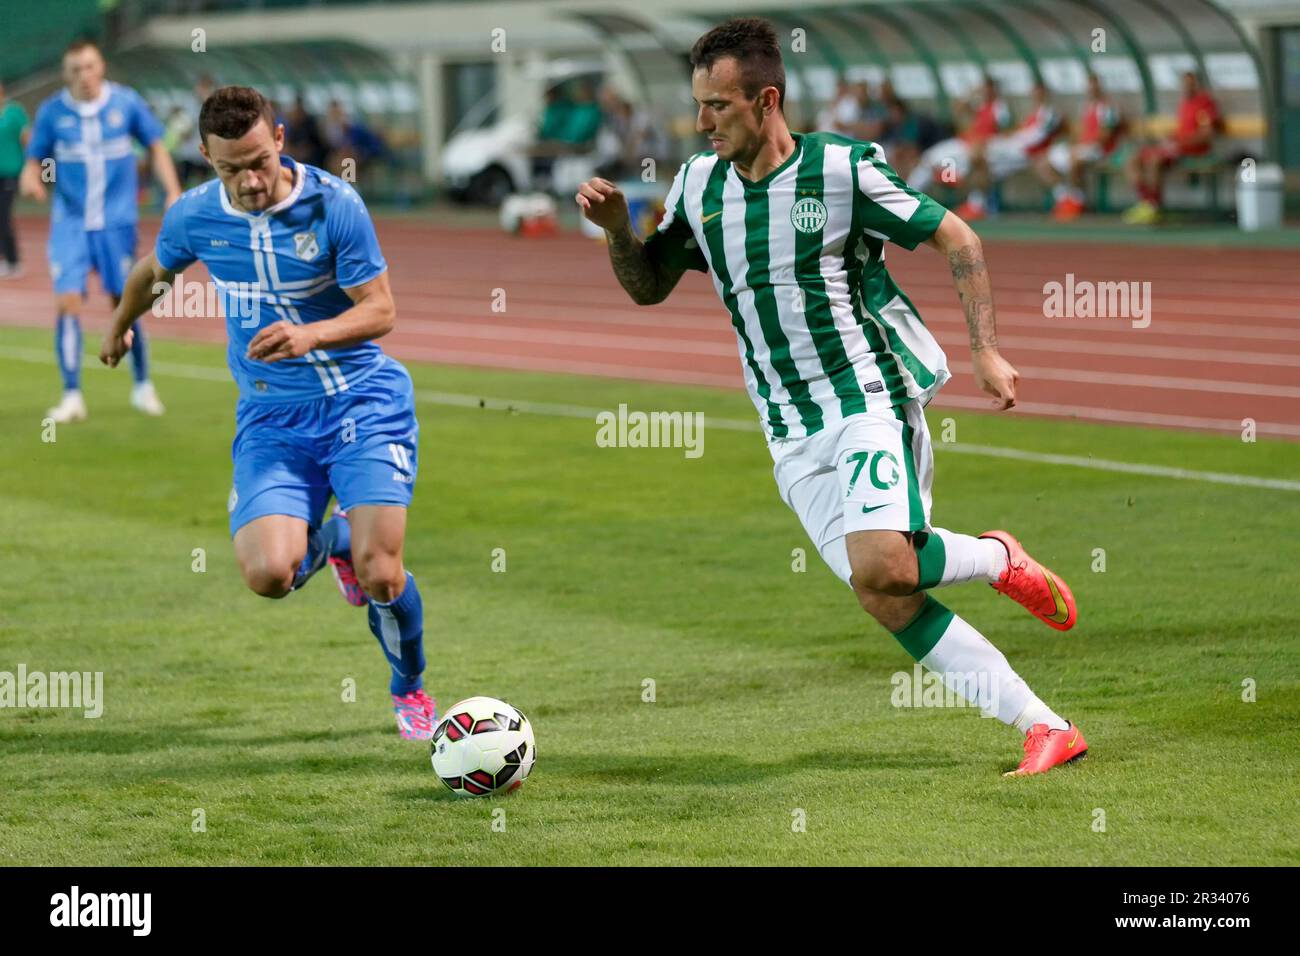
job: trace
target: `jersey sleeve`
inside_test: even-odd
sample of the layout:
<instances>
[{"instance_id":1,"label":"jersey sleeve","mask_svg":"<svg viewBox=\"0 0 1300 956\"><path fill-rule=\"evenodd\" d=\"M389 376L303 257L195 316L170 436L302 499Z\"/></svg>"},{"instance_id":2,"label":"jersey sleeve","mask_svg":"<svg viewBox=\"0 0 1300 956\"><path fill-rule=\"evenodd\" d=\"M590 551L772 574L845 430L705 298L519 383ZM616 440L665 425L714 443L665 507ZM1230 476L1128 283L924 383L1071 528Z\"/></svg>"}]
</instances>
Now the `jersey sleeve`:
<instances>
[{"instance_id":1,"label":"jersey sleeve","mask_svg":"<svg viewBox=\"0 0 1300 956\"><path fill-rule=\"evenodd\" d=\"M189 239L185 212L192 199L187 195L171 205L164 215L154 250L155 257L163 268L171 272L180 272L199 258L193 251Z\"/></svg>"},{"instance_id":2,"label":"jersey sleeve","mask_svg":"<svg viewBox=\"0 0 1300 956\"><path fill-rule=\"evenodd\" d=\"M689 269L703 272L708 270L708 264L686 216L684 198L684 184L689 163L682 165L676 175L665 203L665 213L656 230L645 241L647 254L651 260L671 269Z\"/></svg>"},{"instance_id":3,"label":"jersey sleeve","mask_svg":"<svg viewBox=\"0 0 1300 956\"><path fill-rule=\"evenodd\" d=\"M883 154L877 149L866 149L856 161L857 189L855 200L859 222L868 232L884 238L910 250L931 237L938 228L946 213L945 207L926 195L910 188L884 160Z\"/></svg>"},{"instance_id":4,"label":"jersey sleeve","mask_svg":"<svg viewBox=\"0 0 1300 956\"><path fill-rule=\"evenodd\" d=\"M38 108L33 126L32 133L26 149L26 156L39 162L52 156L54 151L54 115L48 102Z\"/></svg>"},{"instance_id":5,"label":"jersey sleeve","mask_svg":"<svg viewBox=\"0 0 1300 956\"><path fill-rule=\"evenodd\" d=\"M387 270L387 265L379 245L373 222L359 194L350 185L339 183L330 203L326 226L329 240L335 255L335 276L340 287L346 289L355 287L370 281Z\"/></svg>"},{"instance_id":6,"label":"jersey sleeve","mask_svg":"<svg viewBox=\"0 0 1300 956\"><path fill-rule=\"evenodd\" d=\"M130 94L131 102L131 114L130 129L133 136L142 146L149 147L162 138L164 131L163 125L155 116L147 103L139 93L133 90Z\"/></svg>"}]
</instances>

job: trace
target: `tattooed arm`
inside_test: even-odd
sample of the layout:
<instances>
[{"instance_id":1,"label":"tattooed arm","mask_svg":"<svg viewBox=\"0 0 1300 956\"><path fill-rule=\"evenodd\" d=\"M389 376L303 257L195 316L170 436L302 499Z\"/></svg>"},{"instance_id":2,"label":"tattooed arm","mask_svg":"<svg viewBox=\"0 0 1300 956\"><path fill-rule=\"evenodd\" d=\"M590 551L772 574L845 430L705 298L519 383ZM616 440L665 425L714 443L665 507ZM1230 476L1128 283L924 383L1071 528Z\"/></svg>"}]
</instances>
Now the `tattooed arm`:
<instances>
[{"instance_id":1,"label":"tattooed arm","mask_svg":"<svg viewBox=\"0 0 1300 956\"><path fill-rule=\"evenodd\" d=\"M991 286L979 238L963 220L949 211L928 243L946 256L965 315L969 335L973 370L977 384L981 390L994 397L994 406L1003 410L1015 405L1019 373L999 353Z\"/></svg>"},{"instance_id":2,"label":"tattooed arm","mask_svg":"<svg viewBox=\"0 0 1300 956\"><path fill-rule=\"evenodd\" d=\"M575 198L587 219L606 230L610 258L616 278L637 305L656 304L666 299L683 275L686 269L675 269L654 261L646 254L645 243L632 232L626 197L610 182L597 178L582 184Z\"/></svg>"}]
</instances>

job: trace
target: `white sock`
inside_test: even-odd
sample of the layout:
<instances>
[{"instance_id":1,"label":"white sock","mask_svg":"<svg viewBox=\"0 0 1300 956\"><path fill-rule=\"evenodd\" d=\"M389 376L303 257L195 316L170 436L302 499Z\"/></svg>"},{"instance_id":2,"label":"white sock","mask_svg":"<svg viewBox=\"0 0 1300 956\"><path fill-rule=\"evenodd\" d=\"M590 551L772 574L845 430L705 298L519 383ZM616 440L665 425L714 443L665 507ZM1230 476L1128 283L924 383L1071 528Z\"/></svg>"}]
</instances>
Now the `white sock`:
<instances>
[{"instance_id":1,"label":"white sock","mask_svg":"<svg viewBox=\"0 0 1300 956\"><path fill-rule=\"evenodd\" d=\"M971 190L967 197L967 202L973 206L979 208L985 207L985 196L982 190Z\"/></svg>"},{"instance_id":2,"label":"white sock","mask_svg":"<svg viewBox=\"0 0 1300 956\"><path fill-rule=\"evenodd\" d=\"M942 575L935 586L944 586L978 580L992 583L998 580L1008 563L1008 554L1004 545L996 539L976 537L957 533L941 528L934 528L931 532L942 541L944 552L944 563Z\"/></svg>"},{"instance_id":3,"label":"white sock","mask_svg":"<svg viewBox=\"0 0 1300 956\"><path fill-rule=\"evenodd\" d=\"M1064 184L1059 183L1052 187L1052 194L1055 200L1059 202L1069 196L1069 188Z\"/></svg>"},{"instance_id":4,"label":"white sock","mask_svg":"<svg viewBox=\"0 0 1300 956\"><path fill-rule=\"evenodd\" d=\"M939 674L945 686L977 706L987 716L994 717L1025 732L1035 723L1045 723L1053 729L1064 729L1068 724L1046 706L1011 667L1005 655L967 622L927 595L925 603L914 621L894 636L926 668Z\"/></svg>"},{"instance_id":5,"label":"white sock","mask_svg":"<svg viewBox=\"0 0 1300 956\"><path fill-rule=\"evenodd\" d=\"M1023 733L1027 734L1034 724L1048 724L1050 729L1057 730L1069 729L1069 722L1060 717L1032 693L1030 702L1021 713L1014 720L1014 726Z\"/></svg>"}]
</instances>

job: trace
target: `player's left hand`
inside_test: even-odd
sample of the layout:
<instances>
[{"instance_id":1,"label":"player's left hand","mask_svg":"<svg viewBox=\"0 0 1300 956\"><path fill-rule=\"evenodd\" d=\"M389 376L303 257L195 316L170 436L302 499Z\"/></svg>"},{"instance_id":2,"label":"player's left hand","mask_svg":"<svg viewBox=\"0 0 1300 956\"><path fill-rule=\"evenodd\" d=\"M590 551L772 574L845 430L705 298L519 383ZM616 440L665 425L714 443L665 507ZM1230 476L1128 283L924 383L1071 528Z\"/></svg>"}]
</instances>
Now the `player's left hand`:
<instances>
[{"instance_id":1,"label":"player's left hand","mask_svg":"<svg viewBox=\"0 0 1300 956\"><path fill-rule=\"evenodd\" d=\"M315 333L308 325L297 325L289 321L283 320L262 329L249 344L247 354L249 359L271 363L284 359L301 357L315 347Z\"/></svg>"},{"instance_id":2,"label":"player's left hand","mask_svg":"<svg viewBox=\"0 0 1300 956\"><path fill-rule=\"evenodd\" d=\"M111 368L115 368L123 357L129 350L132 344L134 335L133 329L129 329L121 336L114 335L111 329L103 339L100 355L101 362Z\"/></svg>"},{"instance_id":3,"label":"player's left hand","mask_svg":"<svg viewBox=\"0 0 1300 956\"><path fill-rule=\"evenodd\" d=\"M1019 372L994 349L982 349L972 354L973 372L977 386L984 392L994 397L993 406L1001 411L1015 406Z\"/></svg>"}]
</instances>

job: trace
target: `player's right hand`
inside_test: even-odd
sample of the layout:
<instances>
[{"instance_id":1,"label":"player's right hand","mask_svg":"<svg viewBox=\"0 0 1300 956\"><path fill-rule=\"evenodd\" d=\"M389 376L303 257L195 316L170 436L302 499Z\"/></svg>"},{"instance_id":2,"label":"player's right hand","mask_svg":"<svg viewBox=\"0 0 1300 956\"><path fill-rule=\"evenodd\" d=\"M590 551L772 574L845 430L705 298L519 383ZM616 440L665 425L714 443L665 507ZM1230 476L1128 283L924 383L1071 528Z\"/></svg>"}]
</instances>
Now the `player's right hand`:
<instances>
[{"instance_id":1,"label":"player's right hand","mask_svg":"<svg viewBox=\"0 0 1300 956\"><path fill-rule=\"evenodd\" d=\"M42 202L46 201L47 193L45 187L38 175L31 175L24 171L19 180L19 191L23 197Z\"/></svg>"},{"instance_id":2,"label":"player's right hand","mask_svg":"<svg viewBox=\"0 0 1300 956\"><path fill-rule=\"evenodd\" d=\"M630 217L626 197L619 188L607 180L597 177L589 180L580 186L575 199L587 219L607 231L617 232L630 227Z\"/></svg>"},{"instance_id":3,"label":"player's right hand","mask_svg":"<svg viewBox=\"0 0 1300 956\"><path fill-rule=\"evenodd\" d=\"M101 347L100 358L101 362L111 368L116 367L122 358L130 349L134 335L133 330L129 329L122 336L116 336L111 329L106 334Z\"/></svg>"}]
</instances>

